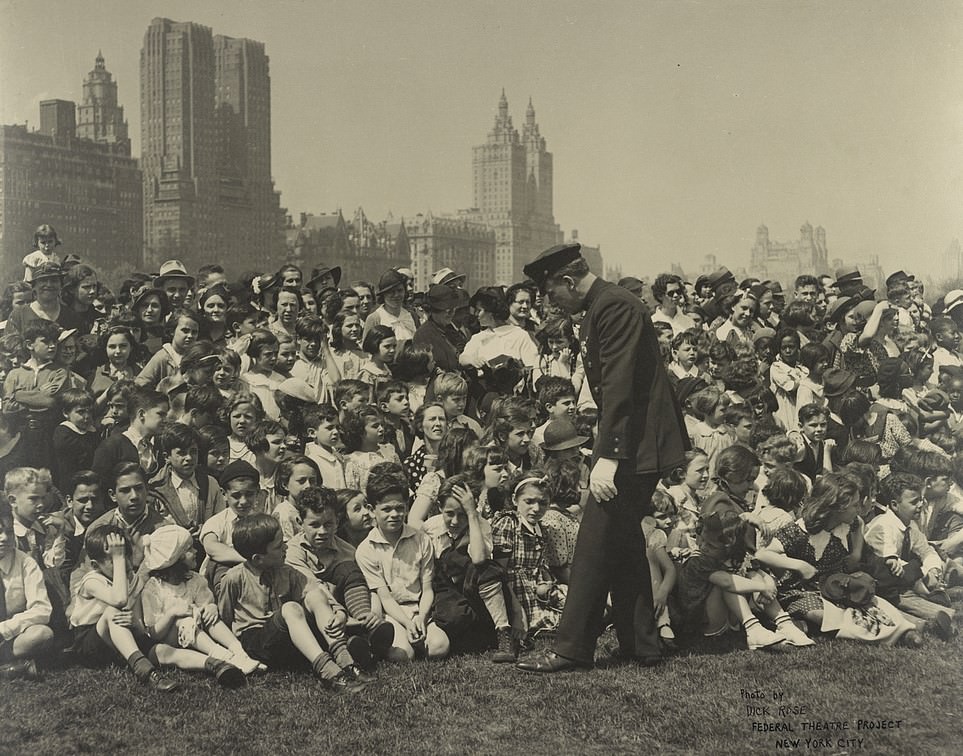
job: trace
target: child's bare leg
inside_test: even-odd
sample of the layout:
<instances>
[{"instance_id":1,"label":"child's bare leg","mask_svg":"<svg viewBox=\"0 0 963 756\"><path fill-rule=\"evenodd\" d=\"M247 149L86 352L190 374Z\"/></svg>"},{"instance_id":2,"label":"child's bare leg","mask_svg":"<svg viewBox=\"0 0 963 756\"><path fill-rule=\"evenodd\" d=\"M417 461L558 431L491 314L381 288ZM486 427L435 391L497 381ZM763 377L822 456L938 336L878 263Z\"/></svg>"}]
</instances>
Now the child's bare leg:
<instances>
[{"instance_id":1,"label":"child's bare leg","mask_svg":"<svg viewBox=\"0 0 963 756\"><path fill-rule=\"evenodd\" d=\"M174 666L179 669L187 671L205 671L208 656L204 653L191 649L176 648L162 643L154 646L154 652L159 664L166 666Z\"/></svg>"},{"instance_id":2,"label":"child's bare leg","mask_svg":"<svg viewBox=\"0 0 963 756\"><path fill-rule=\"evenodd\" d=\"M713 586L705 602L705 630L704 634L707 638L721 635L727 631L729 626L729 610L723 599L723 590L718 586Z\"/></svg>"},{"instance_id":3,"label":"child's bare leg","mask_svg":"<svg viewBox=\"0 0 963 756\"><path fill-rule=\"evenodd\" d=\"M227 626L223 621L218 620L207 629L207 633L213 641L233 653L245 656L247 656L240 641Z\"/></svg>"},{"instance_id":4,"label":"child's bare leg","mask_svg":"<svg viewBox=\"0 0 963 756\"><path fill-rule=\"evenodd\" d=\"M408 631L405 626L392 617L388 616L385 618L391 623L395 630L392 645L387 654L387 660L394 662L404 662L413 660L415 656L415 652L408 639Z\"/></svg>"},{"instance_id":5,"label":"child's bare leg","mask_svg":"<svg viewBox=\"0 0 963 756\"><path fill-rule=\"evenodd\" d=\"M138 646L129 627L122 626L111 621L116 612L113 608L107 608L96 625L98 635L126 659L130 658L132 654L140 653Z\"/></svg>"},{"instance_id":6,"label":"child's bare leg","mask_svg":"<svg viewBox=\"0 0 963 756\"><path fill-rule=\"evenodd\" d=\"M11 648L12 654L14 658L34 657L42 654L54 637L53 631L47 625L34 625L29 627L22 633L14 639Z\"/></svg>"},{"instance_id":7,"label":"child's bare leg","mask_svg":"<svg viewBox=\"0 0 963 756\"><path fill-rule=\"evenodd\" d=\"M443 659L448 655L450 648L450 641L446 633L433 622L429 622L426 629L426 646L429 659Z\"/></svg>"}]
</instances>

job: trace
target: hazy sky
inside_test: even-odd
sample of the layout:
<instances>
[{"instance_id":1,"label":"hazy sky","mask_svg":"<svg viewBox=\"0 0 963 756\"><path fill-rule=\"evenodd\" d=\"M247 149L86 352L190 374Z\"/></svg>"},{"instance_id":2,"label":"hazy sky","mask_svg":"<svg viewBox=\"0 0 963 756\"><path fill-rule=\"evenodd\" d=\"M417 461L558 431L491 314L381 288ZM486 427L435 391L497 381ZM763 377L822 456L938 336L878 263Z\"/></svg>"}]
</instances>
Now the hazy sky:
<instances>
[{"instance_id":1,"label":"hazy sky","mask_svg":"<svg viewBox=\"0 0 963 756\"><path fill-rule=\"evenodd\" d=\"M963 235L963 2L723 2L445 0L370 1L114 0L81 3L47 0L0 0L0 123L38 123L38 101L54 97L77 100L98 48L118 81L137 155L139 148L139 52L147 25L156 16L205 24L218 33L264 41L272 65L273 175L289 213L363 209L374 220L471 206L471 147L486 140L504 86L516 127L521 127L529 95L555 163L555 218L567 232L576 227L585 243L600 244L607 262L622 264L625 273L657 271L672 259L692 270L710 252L732 268L746 264L758 223L766 223L774 240L796 239L803 221L826 227L830 256L852 259L878 252L885 269L938 270L938 259L952 239Z\"/></svg>"}]
</instances>

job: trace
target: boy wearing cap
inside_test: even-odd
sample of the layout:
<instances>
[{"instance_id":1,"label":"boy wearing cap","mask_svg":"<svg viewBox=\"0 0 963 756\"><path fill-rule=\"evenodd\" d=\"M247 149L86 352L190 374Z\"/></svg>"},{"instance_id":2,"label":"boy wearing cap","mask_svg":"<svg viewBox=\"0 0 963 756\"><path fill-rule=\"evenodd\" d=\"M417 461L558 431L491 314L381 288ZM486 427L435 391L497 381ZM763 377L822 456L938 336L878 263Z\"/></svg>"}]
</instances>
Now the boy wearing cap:
<instances>
[{"instance_id":1,"label":"boy wearing cap","mask_svg":"<svg viewBox=\"0 0 963 756\"><path fill-rule=\"evenodd\" d=\"M216 592L220 581L231 567L245 562L246 558L235 549L233 543L233 530L239 519L261 512L263 508L260 490L260 474L251 464L243 460L236 460L228 465L221 474L219 481L226 508L207 519L200 530L199 539L207 555L201 570Z\"/></svg>"}]
</instances>

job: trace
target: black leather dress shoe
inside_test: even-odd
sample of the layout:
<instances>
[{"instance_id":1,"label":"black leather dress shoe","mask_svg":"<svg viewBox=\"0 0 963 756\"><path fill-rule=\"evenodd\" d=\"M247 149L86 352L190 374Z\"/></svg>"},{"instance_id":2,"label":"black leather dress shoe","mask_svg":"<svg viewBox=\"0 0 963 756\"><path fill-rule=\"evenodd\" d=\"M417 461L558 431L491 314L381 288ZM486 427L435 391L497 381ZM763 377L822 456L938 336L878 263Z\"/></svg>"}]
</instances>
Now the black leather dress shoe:
<instances>
[{"instance_id":1,"label":"black leather dress shoe","mask_svg":"<svg viewBox=\"0 0 963 756\"><path fill-rule=\"evenodd\" d=\"M548 674L589 668L588 666L558 655L552 651L548 653L536 656L517 662L516 668L522 671L539 674Z\"/></svg>"}]
</instances>

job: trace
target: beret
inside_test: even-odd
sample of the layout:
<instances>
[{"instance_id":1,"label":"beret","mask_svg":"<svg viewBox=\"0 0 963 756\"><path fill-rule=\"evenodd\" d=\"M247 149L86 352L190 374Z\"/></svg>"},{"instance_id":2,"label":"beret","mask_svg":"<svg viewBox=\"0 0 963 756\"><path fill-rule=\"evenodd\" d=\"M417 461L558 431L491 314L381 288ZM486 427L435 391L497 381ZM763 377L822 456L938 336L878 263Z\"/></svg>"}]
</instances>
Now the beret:
<instances>
[{"instance_id":1,"label":"beret","mask_svg":"<svg viewBox=\"0 0 963 756\"><path fill-rule=\"evenodd\" d=\"M260 484L260 474L251 464L243 460L235 460L226 466L219 477L219 483L222 488L235 479L246 478L252 479L258 484Z\"/></svg>"}]
</instances>

